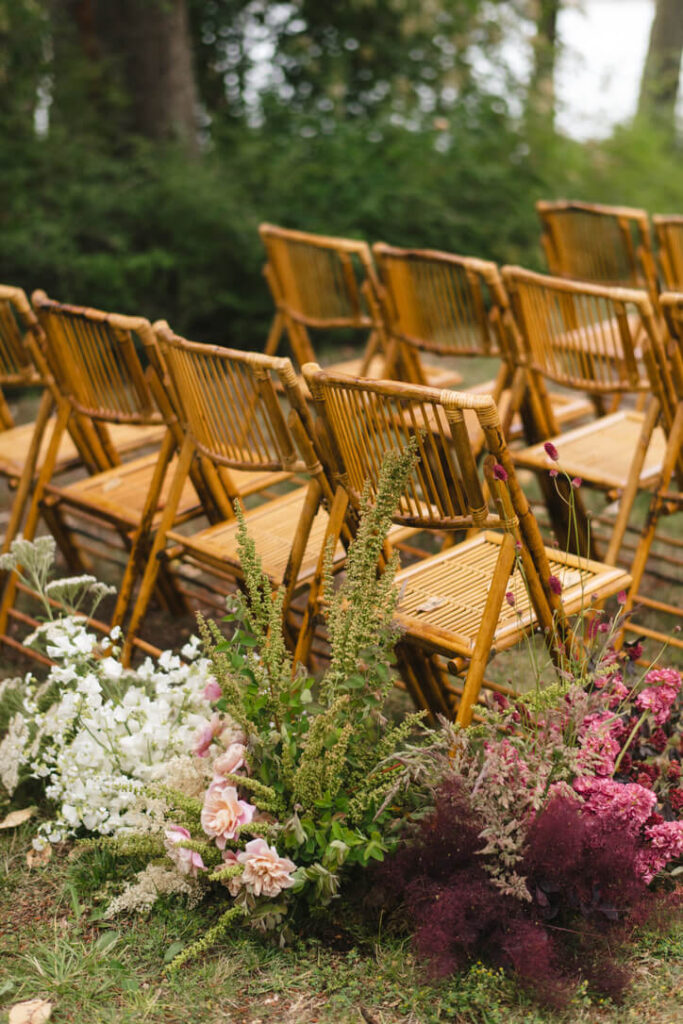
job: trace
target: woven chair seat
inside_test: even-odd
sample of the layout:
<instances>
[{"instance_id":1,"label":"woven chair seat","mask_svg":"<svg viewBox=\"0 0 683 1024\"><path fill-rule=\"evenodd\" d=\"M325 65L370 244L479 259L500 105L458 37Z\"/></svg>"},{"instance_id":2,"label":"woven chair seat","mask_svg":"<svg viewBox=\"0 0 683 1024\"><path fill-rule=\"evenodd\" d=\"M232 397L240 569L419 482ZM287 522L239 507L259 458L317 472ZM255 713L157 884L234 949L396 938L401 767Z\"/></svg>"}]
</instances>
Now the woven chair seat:
<instances>
[{"instance_id":1,"label":"woven chair seat","mask_svg":"<svg viewBox=\"0 0 683 1024\"><path fill-rule=\"evenodd\" d=\"M626 486L629 471L644 421L644 414L634 411L620 411L553 438L552 442L558 450L560 458L556 467L574 477L578 477L603 489L622 488ZM642 486L654 480L660 471L666 447L666 437L661 427L655 427L640 477ZM513 453L516 464L533 469L549 469L553 467L542 443Z\"/></svg>"},{"instance_id":2,"label":"woven chair seat","mask_svg":"<svg viewBox=\"0 0 683 1024\"><path fill-rule=\"evenodd\" d=\"M265 572L275 585L279 585L283 580L296 530L298 526L306 494L306 488L299 488L289 494L247 512L247 524L249 535L254 542ZM233 570L240 567L236 519L211 526L187 538L176 531L169 531L168 540L181 544L189 555L193 554L203 562L208 562L220 570L221 565L229 564ZM301 583L312 576L315 571L328 524L328 513L322 507L315 516L297 580ZM409 527L392 526L388 536L390 541L395 543L413 535L416 531ZM334 555L334 564L338 565L346 557L343 545L337 542Z\"/></svg>"},{"instance_id":3,"label":"woven chair seat","mask_svg":"<svg viewBox=\"0 0 683 1024\"><path fill-rule=\"evenodd\" d=\"M395 580L401 595L395 618L400 627L417 640L424 640L447 656L455 652L470 657L474 650L503 537L497 533L485 531L476 536L399 572ZM626 590L630 582L630 576L621 569L546 548L551 573L562 582L562 600L566 612L572 613L587 603L592 595L611 594L620 588ZM521 573L516 568L509 580L508 590L515 595L514 608L506 600L502 605L492 641L496 649L500 650L515 644L536 620Z\"/></svg>"},{"instance_id":4,"label":"woven chair seat","mask_svg":"<svg viewBox=\"0 0 683 1024\"><path fill-rule=\"evenodd\" d=\"M28 422L0 433L0 472L9 476L20 476L26 462L34 430L34 422ZM164 427L113 424L108 428L114 448L121 454L125 454L148 445L159 445L164 431ZM61 440L55 470L59 472L76 465L81 461L81 457L70 436L66 433ZM41 446L37 466L42 465L50 440L54 423L54 416L48 420Z\"/></svg>"},{"instance_id":5,"label":"woven chair seat","mask_svg":"<svg viewBox=\"0 0 683 1024\"><path fill-rule=\"evenodd\" d=\"M135 527L140 521L158 457L156 452L107 471L85 478L65 487L48 487L47 493L64 500L70 505L105 518L114 523ZM201 503L189 478L183 490L178 512L179 518L184 519L198 511ZM157 519L163 510L171 483L176 459L172 459L170 465L171 472L166 474L156 514Z\"/></svg>"}]
</instances>

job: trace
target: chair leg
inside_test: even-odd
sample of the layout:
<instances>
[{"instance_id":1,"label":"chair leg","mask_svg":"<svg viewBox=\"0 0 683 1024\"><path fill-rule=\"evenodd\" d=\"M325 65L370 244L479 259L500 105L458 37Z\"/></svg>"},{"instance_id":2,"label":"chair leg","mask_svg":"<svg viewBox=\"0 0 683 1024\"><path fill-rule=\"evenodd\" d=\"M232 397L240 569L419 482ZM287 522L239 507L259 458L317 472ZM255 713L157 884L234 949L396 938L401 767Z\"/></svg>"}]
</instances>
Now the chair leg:
<instances>
[{"instance_id":1,"label":"chair leg","mask_svg":"<svg viewBox=\"0 0 683 1024\"><path fill-rule=\"evenodd\" d=\"M1 551L3 553L8 551L12 541L20 531L33 480L35 475L42 443L49 417L52 411L54 402L50 392L46 389L41 399L27 456L15 495Z\"/></svg>"},{"instance_id":2,"label":"chair leg","mask_svg":"<svg viewBox=\"0 0 683 1024\"><path fill-rule=\"evenodd\" d=\"M291 602L300 572L303 559L314 519L321 505L321 486L315 479L310 481L297 527L296 533L284 574L282 583L285 593L283 605L283 626L288 644L292 652L296 650L297 643L294 639L288 620L288 614Z\"/></svg>"},{"instance_id":3,"label":"chair leg","mask_svg":"<svg viewBox=\"0 0 683 1024\"><path fill-rule=\"evenodd\" d=\"M626 486L620 500L619 509L606 555L604 561L610 565L616 565L619 554L634 502L638 493L641 473L660 411L660 403L655 399L650 402L639 437L635 454L632 461Z\"/></svg>"},{"instance_id":4,"label":"chair leg","mask_svg":"<svg viewBox=\"0 0 683 1024\"><path fill-rule=\"evenodd\" d=\"M465 727L471 723L474 707L478 699L485 670L490 654L503 600L515 561L515 541L512 534L507 533L503 539L494 574L487 597L475 646L466 677L465 684L456 719L458 725Z\"/></svg>"},{"instance_id":5,"label":"chair leg","mask_svg":"<svg viewBox=\"0 0 683 1024\"><path fill-rule=\"evenodd\" d=\"M159 558L165 547L167 533L173 525L185 482L189 473L195 451L193 442L187 437L181 449L167 501L149 554L123 647L121 659L124 666L129 666L134 638L147 610L159 571ZM129 600L128 595L124 595L119 612Z\"/></svg>"},{"instance_id":6,"label":"chair leg","mask_svg":"<svg viewBox=\"0 0 683 1024\"><path fill-rule=\"evenodd\" d=\"M44 462L40 469L23 529L23 535L26 540L32 540L35 535L40 515L40 504L46 487L53 474L61 440L68 422L70 412L68 403L60 402L52 434ZM18 571L14 570L7 578L0 608L0 637L6 634L10 610L13 606L19 580Z\"/></svg>"}]
</instances>

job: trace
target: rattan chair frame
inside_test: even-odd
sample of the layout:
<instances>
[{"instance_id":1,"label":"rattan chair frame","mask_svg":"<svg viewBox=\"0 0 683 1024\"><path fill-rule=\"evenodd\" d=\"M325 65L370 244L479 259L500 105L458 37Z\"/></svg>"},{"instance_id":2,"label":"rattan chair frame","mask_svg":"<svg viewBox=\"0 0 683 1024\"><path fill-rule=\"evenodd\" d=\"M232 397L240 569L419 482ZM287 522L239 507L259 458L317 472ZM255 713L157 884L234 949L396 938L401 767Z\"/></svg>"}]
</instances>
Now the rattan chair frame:
<instances>
[{"instance_id":1,"label":"rattan chair frame","mask_svg":"<svg viewBox=\"0 0 683 1024\"><path fill-rule=\"evenodd\" d=\"M224 522L214 524L221 530L226 522L233 534L237 530L232 504L239 495L226 488L223 470L270 472L280 480L283 473L307 476L308 484L296 492L302 497L296 521L292 521L292 542L282 579L273 579L273 584L284 588L283 614L286 623L292 596L299 585L299 572L314 521L323 501L330 502L332 496L311 438L312 422L300 382L289 359L191 342L173 333L166 324L156 324L155 329L168 383L168 392L184 438L164 511L157 528L123 646L123 660L127 661L147 608L158 570L169 540L174 544L174 559L188 556L206 572L232 578L238 586L243 581L238 558L228 560L197 540L197 536L171 533L179 496L193 464L201 462L215 505L222 509ZM276 387L277 380L290 409L286 418ZM263 506L245 513L247 524L263 511ZM275 499L269 506L286 514L283 499Z\"/></svg>"},{"instance_id":2,"label":"rattan chair frame","mask_svg":"<svg viewBox=\"0 0 683 1024\"><path fill-rule=\"evenodd\" d=\"M537 200L536 208L542 227L541 241L550 273L556 276L599 284L640 289L645 288L655 302L658 290L657 272L648 215L645 210L621 206L613 206L561 199L552 201ZM622 274L612 273L616 265L621 265Z\"/></svg>"},{"instance_id":3,"label":"rattan chair frame","mask_svg":"<svg viewBox=\"0 0 683 1024\"><path fill-rule=\"evenodd\" d=\"M335 374L311 363L302 368L317 412L317 430L327 441L321 446L335 494L327 543L336 539L333 531L357 521L364 488L369 488L370 500L375 494L384 455L414 444L419 458L392 520L409 527L466 535L466 540L418 564L417 569L439 564L454 571L473 543L488 543L495 552L495 567L487 576L484 592L487 596L474 643L463 639L456 628L446 629L419 621L418 615L399 612L396 619L405 633L402 648L411 648L403 675L416 700L435 714L452 712L438 685L428 657L438 654L448 656L459 670L466 668L466 679L457 717L459 724L468 725L481 689L485 666L491 654L506 593L516 563L527 584L530 603L529 618L507 630L500 646L512 646L536 623L544 630L554 657L558 655L558 643L572 643L563 604L550 585L550 558L527 500L519 484L493 397L388 381L371 381ZM481 471L463 419L467 410L474 410L484 435L487 453ZM305 659L311 621L316 617L320 589L314 583L296 656ZM627 577L620 570L598 568L604 577L599 589L603 597L623 586ZM413 569L401 571L396 584L410 579ZM414 668L416 657L425 676L422 685ZM476 591L474 576L465 587ZM568 558L575 568L579 560Z\"/></svg>"},{"instance_id":4,"label":"rattan chair frame","mask_svg":"<svg viewBox=\"0 0 683 1024\"><path fill-rule=\"evenodd\" d=\"M675 414L675 396L671 369L657 316L647 292L580 283L532 272L519 267L504 267L502 273L519 330L539 437L562 450L563 435L559 433L545 384L549 381L591 395L601 401L615 396L643 396L648 401L645 413L622 411L600 417L592 424L565 435L565 443L588 437L598 453L601 438L611 436L617 424L637 424L639 428L621 497L619 511L604 561L616 564L637 491L652 483L652 473L644 476L646 458L658 423L668 438ZM580 538L570 529L568 515L568 484L562 473L554 482L548 478L548 460L538 446L514 454L517 464L536 470L559 542L564 545L586 545L583 550L598 554L588 530L585 510L579 494L574 495ZM570 471L588 484L610 493L615 487L612 451L598 464L575 466Z\"/></svg>"},{"instance_id":5,"label":"rattan chair frame","mask_svg":"<svg viewBox=\"0 0 683 1024\"><path fill-rule=\"evenodd\" d=\"M157 509L165 471L175 449L176 439L155 402L154 391L160 392L152 360L143 370L134 339L152 356L157 342L148 320L57 303L38 290L33 297L34 308L48 343L43 354L34 340L29 341L33 357L54 380L57 412L44 459L40 466L23 527L24 538L33 539L42 515L70 564L83 572L86 568L64 520L64 511L76 511L116 529L128 554L118 605L125 607L130 598ZM79 482L59 486L53 481L60 445L66 430L74 427L86 462L98 471L87 479L95 485L102 475L121 466L121 459L111 439L107 426L122 423L138 427L161 428L163 435L159 453L142 459L144 487L148 493L138 515L113 498L103 503L84 494ZM7 578L0 608L0 636L8 645L25 648L8 633L9 619L32 623L29 617L15 607L16 592L23 589L16 572ZM177 610L181 605L165 577L162 583L166 602ZM199 511L196 494L191 504L191 514Z\"/></svg>"},{"instance_id":6,"label":"rattan chair frame","mask_svg":"<svg viewBox=\"0 0 683 1024\"><path fill-rule=\"evenodd\" d=\"M664 284L668 292L678 292L683 290L683 215L653 215L652 219L658 250L658 259Z\"/></svg>"},{"instance_id":7,"label":"rattan chair frame","mask_svg":"<svg viewBox=\"0 0 683 1024\"><path fill-rule=\"evenodd\" d=\"M660 297L661 308L665 318L672 344L670 354L677 399L675 413L660 474L657 478L646 518L640 536L631 568L633 580L624 611L628 613L636 606L642 606L683 625L683 608L680 601L674 604L642 593L641 589L657 534L657 530L662 518L674 514L683 515L683 292L664 292ZM627 615L625 619L625 632L637 633L683 651L683 641L681 637L650 626L632 623ZM672 563L680 565L680 544L671 551ZM670 536L667 540L668 547L673 543Z\"/></svg>"}]
</instances>

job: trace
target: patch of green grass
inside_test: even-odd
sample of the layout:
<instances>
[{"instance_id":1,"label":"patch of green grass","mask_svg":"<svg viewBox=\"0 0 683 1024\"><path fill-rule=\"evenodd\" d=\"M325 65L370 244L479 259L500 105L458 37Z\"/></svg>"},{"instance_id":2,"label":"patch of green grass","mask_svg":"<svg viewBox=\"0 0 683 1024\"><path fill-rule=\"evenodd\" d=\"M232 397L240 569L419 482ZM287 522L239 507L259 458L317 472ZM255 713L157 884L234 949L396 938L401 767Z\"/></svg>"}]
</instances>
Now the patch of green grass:
<instances>
[{"instance_id":1,"label":"patch of green grass","mask_svg":"<svg viewBox=\"0 0 683 1024\"><path fill-rule=\"evenodd\" d=\"M160 902L151 915L104 922L98 916L97 894L111 881L116 867L108 854L90 850L73 859L68 848L59 849L45 868L28 870L25 859L30 843L30 824L0 839L0 1008L37 996L54 1001L54 1023L87 1021L96 1024L186 1024L187 1020L210 1024L368 1024L555 1024L623 1024L671 1024L683 1015L683 929L680 925L663 934L643 933L632 958L637 981L623 1006L615 1007L580 988L570 1009L560 1015L541 1010L505 973L474 963L469 970L443 982L430 982L423 965L415 963L408 940L367 935L362 945L340 952L319 941L300 942L283 949L257 935L239 931L222 947L170 977L164 973L165 962L213 922L218 909L208 904L189 912L179 901Z\"/></svg>"}]
</instances>

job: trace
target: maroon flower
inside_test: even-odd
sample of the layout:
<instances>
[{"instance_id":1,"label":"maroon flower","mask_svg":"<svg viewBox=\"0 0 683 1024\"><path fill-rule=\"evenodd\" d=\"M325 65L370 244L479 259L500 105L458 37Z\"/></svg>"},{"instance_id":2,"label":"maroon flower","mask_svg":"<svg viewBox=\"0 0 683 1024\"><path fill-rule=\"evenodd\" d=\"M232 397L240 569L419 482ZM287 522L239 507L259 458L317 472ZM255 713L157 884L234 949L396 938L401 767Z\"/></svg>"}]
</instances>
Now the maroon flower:
<instances>
[{"instance_id":1,"label":"maroon flower","mask_svg":"<svg viewBox=\"0 0 683 1024\"><path fill-rule=\"evenodd\" d=\"M683 788L676 788L670 790L668 795L672 810L676 812L683 810Z\"/></svg>"},{"instance_id":2,"label":"maroon flower","mask_svg":"<svg viewBox=\"0 0 683 1024\"><path fill-rule=\"evenodd\" d=\"M667 777L669 781L675 781L679 779L681 775L681 765L676 761L672 761L669 766L667 773Z\"/></svg>"},{"instance_id":3,"label":"maroon flower","mask_svg":"<svg viewBox=\"0 0 683 1024\"><path fill-rule=\"evenodd\" d=\"M551 592L558 596L560 596L562 592L562 584L559 578L554 575L550 575L548 582Z\"/></svg>"},{"instance_id":4,"label":"maroon flower","mask_svg":"<svg viewBox=\"0 0 683 1024\"><path fill-rule=\"evenodd\" d=\"M657 728L650 737L650 743L658 753L662 753L667 746L668 738L664 731L660 728Z\"/></svg>"},{"instance_id":5,"label":"maroon flower","mask_svg":"<svg viewBox=\"0 0 683 1024\"><path fill-rule=\"evenodd\" d=\"M493 474L494 478L500 481L504 482L508 480L508 474L504 467L500 463L495 463L493 467Z\"/></svg>"},{"instance_id":6,"label":"maroon flower","mask_svg":"<svg viewBox=\"0 0 683 1024\"><path fill-rule=\"evenodd\" d=\"M515 596L512 591L508 591L505 595L505 599L510 607L515 607Z\"/></svg>"},{"instance_id":7,"label":"maroon flower","mask_svg":"<svg viewBox=\"0 0 683 1024\"><path fill-rule=\"evenodd\" d=\"M559 461L559 454L557 449L553 443L549 441L544 443L544 449L549 458L554 461Z\"/></svg>"}]
</instances>

